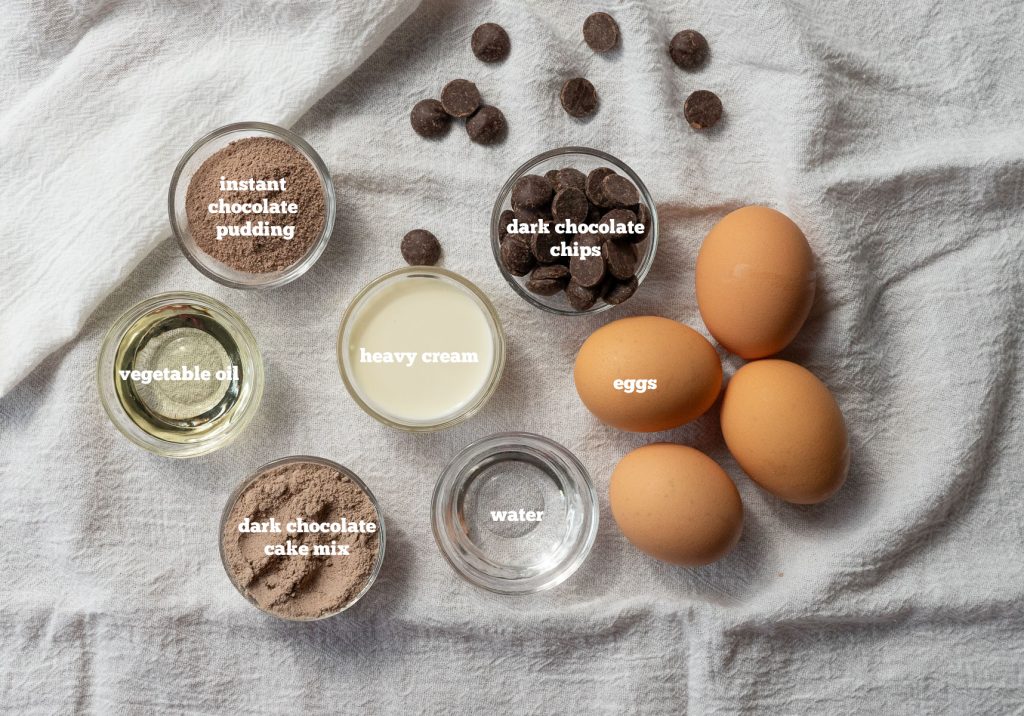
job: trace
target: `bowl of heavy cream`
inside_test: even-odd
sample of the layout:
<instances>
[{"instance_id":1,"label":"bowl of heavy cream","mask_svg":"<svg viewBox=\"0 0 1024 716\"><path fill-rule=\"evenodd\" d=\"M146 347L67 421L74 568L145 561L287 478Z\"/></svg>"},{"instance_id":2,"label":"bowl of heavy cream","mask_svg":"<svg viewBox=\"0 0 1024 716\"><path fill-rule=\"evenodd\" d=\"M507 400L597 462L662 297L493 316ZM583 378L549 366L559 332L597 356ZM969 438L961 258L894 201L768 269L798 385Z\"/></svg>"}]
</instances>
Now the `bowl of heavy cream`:
<instances>
[{"instance_id":1,"label":"bowl of heavy cream","mask_svg":"<svg viewBox=\"0 0 1024 716\"><path fill-rule=\"evenodd\" d=\"M349 393L364 411L384 424L410 431L436 431L462 422L482 408L498 386L505 361L505 338L496 313L488 297L464 277L444 269L418 266L400 269L375 279L354 297L342 320L338 341L338 358L341 375Z\"/></svg>"}]
</instances>

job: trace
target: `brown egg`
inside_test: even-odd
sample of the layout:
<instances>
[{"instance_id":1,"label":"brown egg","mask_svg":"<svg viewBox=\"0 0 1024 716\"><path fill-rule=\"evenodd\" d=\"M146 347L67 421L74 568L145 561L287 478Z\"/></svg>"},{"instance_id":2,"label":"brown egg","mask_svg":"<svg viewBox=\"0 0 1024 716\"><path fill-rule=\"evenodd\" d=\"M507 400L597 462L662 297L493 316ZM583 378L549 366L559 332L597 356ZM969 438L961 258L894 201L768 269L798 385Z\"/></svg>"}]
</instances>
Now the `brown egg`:
<instances>
[{"instance_id":1,"label":"brown egg","mask_svg":"<svg viewBox=\"0 0 1024 716\"><path fill-rule=\"evenodd\" d=\"M847 435L843 417L831 393L824 384L805 368L784 360L761 360L744 365L732 377L727 386L721 412L721 424L725 442L742 469L761 487L784 500L798 504L813 504L827 499L841 487L846 477L849 461Z\"/></svg>"},{"instance_id":2,"label":"brown egg","mask_svg":"<svg viewBox=\"0 0 1024 716\"><path fill-rule=\"evenodd\" d=\"M700 416L715 402L721 387L722 375L721 363L715 349L704 337L684 324L663 317L633 317L614 321L595 331L584 343L577 356L574 369L574 379L577 391L587 408L601 421L616 428L637 432L651 432L675 428Z\"/></svg>"},{"instance_id":3,"label":"brown egg","mask_svg":"<svg viewBox=\"0 0 1024 716\"><path fill-rule=\"evenodd\" d=\"M674 444L658 443L639 448L627 454L619 463L612 474L609 491L609 503L615 521L626 538L640 550L660 560L675 564L693 566L707 564L721 558L736 545L742 531L743 509L737 489L723 469L710 458L694 448Z\"/></svg>"},{"instance_id":4,"label":"brown egg","mask_svg":"<svg viewBox=\"0 0 1024 716\"><path fill-rule=\"evenodd\" d=\"M709 331L720 344L730 351L748 360L776 354L792 341L808 316L814 297L816 277L812 253L801 229L784 214L763 206L749 206L731 212L715 225L704 240L696 262L696 294L700 313Z\"/></svg>"}]
</instances>

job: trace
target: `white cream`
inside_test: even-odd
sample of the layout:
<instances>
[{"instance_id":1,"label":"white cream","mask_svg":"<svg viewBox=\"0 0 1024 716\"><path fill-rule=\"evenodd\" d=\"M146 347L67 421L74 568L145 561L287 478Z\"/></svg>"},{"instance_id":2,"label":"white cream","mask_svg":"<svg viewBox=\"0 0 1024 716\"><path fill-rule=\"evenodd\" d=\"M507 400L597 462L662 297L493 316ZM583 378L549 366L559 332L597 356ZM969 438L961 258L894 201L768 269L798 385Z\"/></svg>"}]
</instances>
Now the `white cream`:
<instances>
[{"instance_id":1,"label":"white cream","mask_svg":"<svg viewBox=\"0 0 1024 716\"><path fill-rule=\"evenodd\" d=\"M382 416L404 424L437 424L457 415L488 389L495 358L496 328L481 301L468 289L448 279L425 276L399 276L373 289L353 310L342 346L346 371L353 388L367 405Z\"/></svg>"}]
</instances>

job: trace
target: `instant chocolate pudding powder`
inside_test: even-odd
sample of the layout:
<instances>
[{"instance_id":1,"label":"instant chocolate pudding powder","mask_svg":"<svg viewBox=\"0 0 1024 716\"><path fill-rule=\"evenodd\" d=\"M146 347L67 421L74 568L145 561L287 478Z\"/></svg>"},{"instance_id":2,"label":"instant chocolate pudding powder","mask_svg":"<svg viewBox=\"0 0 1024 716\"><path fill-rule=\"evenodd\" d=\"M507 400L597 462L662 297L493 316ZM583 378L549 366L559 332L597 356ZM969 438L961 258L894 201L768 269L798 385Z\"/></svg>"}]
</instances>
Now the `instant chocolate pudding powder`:
<instances>
[{"instance_id":1,"label":"instant chocolate pudding powder","mask_svg":"<svg viewBox=\"0 0 1024 716\"><path fill-rule=\"evenodd\" d=\"M242 490L229 510L222 529L222 553L226 569L237 588L264 610L280 617L292 619L312 619L338 612L360 595L372 576L379 550L379 516L369 495L355 482L332 467L318 463L298 461L272 468L260 474ZM301 531L292 528L312 523L342 525L351 530L363 527L362 531ZM304 547L308 555L294 554ZM251 531L254 524L262 531Z\"/></svg>"},{"instance_id":2,"label":"instant chocolate pudding powder","mask_svg":"<svg viewBox=\"0 0 1024 716\"><path fill-rule=\"evenodd\" d=\"M190 233L201 251L234 269L248 273L267 273L284 269L301 260L319 239L326 221L324 192L317 170L300 151L285 141L270 137L249 137L232 142L206 159L190 180L186 195L185 207Z\"/></svg>"}]
</instances>

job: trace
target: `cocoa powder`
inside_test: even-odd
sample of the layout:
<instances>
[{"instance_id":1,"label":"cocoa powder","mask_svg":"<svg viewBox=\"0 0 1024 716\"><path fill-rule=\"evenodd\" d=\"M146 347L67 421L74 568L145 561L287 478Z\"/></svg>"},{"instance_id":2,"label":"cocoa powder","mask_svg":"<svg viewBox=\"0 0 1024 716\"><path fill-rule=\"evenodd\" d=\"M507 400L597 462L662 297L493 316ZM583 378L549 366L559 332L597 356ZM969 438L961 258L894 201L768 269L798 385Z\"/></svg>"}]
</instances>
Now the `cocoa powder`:
<instances>
[{"instance_id":1,"label":"cocoa powder","mask_svg":"<svg viewBox=\"0 0 1024 716\"><path fill-rule=\"evenodd\" d=\"M358 484L332 467L312 462L293 462L262 472L238 495L224 522L221 538L225 566L236 587L265 611L289 619L310 619L329 615L345 607L362 592L371 577L379 553L379 517L369 496ZM374 523L377 531L372 533L290 532L287 524L300 518L307 523L340 523L343 517L349 524ZM305 544L311 554L316 545L346 545L350 554L325 556L267 556L265 547L285 546L288 540L296 548ZM252 523L269 523L272 517L281 532L241 532L238 527L247 519Z\"/></svg>"},{"instance_id":2,"label":"cocoa powder","mask_svg":"<svg viewBox=\"0 0 1024 716\"><path fill-rule=\"evenodd\" d=\"M303 154L287 142L272 137L249 137L232 142L206 159L190 180L186 195L185 207L190 233L200 249L216 260L236 270L248 273L266 273L285 269L303 258L320 237L326 221L324 191L316 169ZM262 203L263 199L276 203L287 202L297 204L298 213L210 213L209 206L222 200L230 204ZM270 227L294 226L294 237L238 235L218 237L217 226L242 227L247 223L267 222ZM221 178L246 182L250 179L272 181L286 180L284 191L221 191Z\"/></svg>"}]
</instances>

